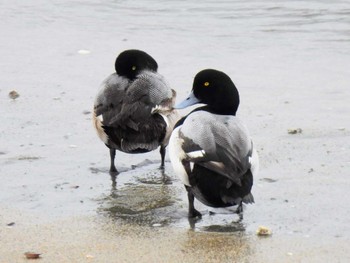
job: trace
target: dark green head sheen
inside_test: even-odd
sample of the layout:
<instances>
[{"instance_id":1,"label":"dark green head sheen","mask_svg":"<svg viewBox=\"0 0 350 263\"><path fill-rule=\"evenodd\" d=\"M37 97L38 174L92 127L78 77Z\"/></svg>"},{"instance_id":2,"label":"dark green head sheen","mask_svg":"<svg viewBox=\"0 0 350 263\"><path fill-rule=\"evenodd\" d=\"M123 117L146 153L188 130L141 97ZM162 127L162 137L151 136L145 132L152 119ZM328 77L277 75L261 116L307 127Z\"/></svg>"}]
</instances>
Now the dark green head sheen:
<instances>
[{"instance_id":1,"label":"dark green head sheen","mask_svg":"<svg viewBox=\"0 0 350 263\"><path fill-rule=\"evenodd\" d=\"M126 77L131 80L135 79L140 72L144 70L148 70L156 72L158 68L157 62L149 55L147 53L140 50L126 50L119 54L116 60L115 65L115 70L118 75Z\"/></svg>"}]
</instances>

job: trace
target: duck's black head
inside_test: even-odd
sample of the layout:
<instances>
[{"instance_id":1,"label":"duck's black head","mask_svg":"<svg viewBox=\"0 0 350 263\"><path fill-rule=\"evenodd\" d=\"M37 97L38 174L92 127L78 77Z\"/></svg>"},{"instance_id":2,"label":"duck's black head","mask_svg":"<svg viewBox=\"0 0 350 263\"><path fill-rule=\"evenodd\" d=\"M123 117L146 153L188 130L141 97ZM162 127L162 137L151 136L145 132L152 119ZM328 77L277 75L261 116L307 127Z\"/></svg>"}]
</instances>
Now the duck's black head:
<instances>
[{"instance_id":1,"label":"duck's black head","mask_svg":"<svg viewBox=\"0 0 350 263\"><path fill-rule=\"evenodd\" d=\"M229 76L222 72L217 70L211 69L206 69L201 71L195 76L193 84L192 92L188 98L177 106L177 108L183 108L198 103L202 103L207 105L207 109L212 112L220 114L224 114L235 115L239 105L239 95L238 91Z\"/></svg>"},{"instance_id":2,"label":"duck's black head","mask_svg":"<svg viewBox=\"0 0 350 263\"><path fill-rule=\"evenodd\" d=\"M157 62L149 55L145 52L140 50L126 50L119 54L115 62L115 69L118 75L126 77L131 80L135 79L140 72L144 70L148 70L156 72L158 68Z\"/></svg>"}]
</instances>

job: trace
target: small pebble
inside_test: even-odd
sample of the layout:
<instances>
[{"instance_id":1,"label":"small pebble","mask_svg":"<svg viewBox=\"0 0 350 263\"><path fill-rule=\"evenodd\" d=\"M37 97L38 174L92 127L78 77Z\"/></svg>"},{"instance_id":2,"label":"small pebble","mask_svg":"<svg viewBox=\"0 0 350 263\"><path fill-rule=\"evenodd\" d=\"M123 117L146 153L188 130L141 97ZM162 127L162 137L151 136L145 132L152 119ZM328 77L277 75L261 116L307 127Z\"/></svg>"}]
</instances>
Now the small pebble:
<instances>
[{"instance_id":1,"label":"small pebble","mask_svg":"<svg viewBox=\"0 0 350 263\"><path fill-rule=\"evenodd\" d=\"M18 98L19 97L19 93L17 91L13 90L11 91L10 91L8 95L10 98L14 100Z\"/></svg>"},{"instance_id":2,"label":"small pebble","mask_svg":"<svg viewBox=\"0 0 350 263\"><path fill-rule=\"evenodd\" d=\"M41 254L31 252L27 252L23 254L25 255L27 259L36 259L40 258L40 256Z\"/></svg>"},{"instance_id":3,"label":"small pebble","mask_svg":"<svg viewBox=\"0 0 350 263\"><path fill-rule=\"evenodd\" d=\"M259 226L257 231L256 232L258 236L269 236L273 233L272 232L268 227L264 226Z\"/></svg>"},{"instance_id":4,"label":"small pebble","mask_svg":"<svg viewBox=\"0 0 350 263\"><path fill-rule=\"evenodd\" d=\"M293 129L288 129L288 134L301 134L302 133L302 129L300 128L295 128L297 129L291 128Z\"/></svg>"}]
</instances>

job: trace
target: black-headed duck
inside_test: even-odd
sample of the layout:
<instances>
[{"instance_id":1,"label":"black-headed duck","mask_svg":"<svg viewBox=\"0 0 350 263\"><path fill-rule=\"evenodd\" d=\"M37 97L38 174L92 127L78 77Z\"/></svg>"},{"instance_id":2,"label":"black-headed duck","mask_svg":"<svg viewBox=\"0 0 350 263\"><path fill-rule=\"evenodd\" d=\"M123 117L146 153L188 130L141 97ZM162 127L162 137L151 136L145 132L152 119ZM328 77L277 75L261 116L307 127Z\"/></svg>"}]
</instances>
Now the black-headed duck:
<instances>
[{"instance_id":1,"label":"black-headed duck","mask_svg":"<svg viewBox=\"0 0 350 263\"><path fill-rule=\"evenodd\" d=\"M188 193L189 209L189 218L201 217L201 213L194 208L194 197L207 206L216 207L227 207L238 205L237 212L243 212L242 203L253 203L254 199L251 193L253 182L253 174L257 174L259 163L258 156L247 129L235 115L239 105L239 94L232 80L223 72L211 69L207 69L199 72L195 77L192 91L187 99L174 108L184 108L198 103L205 104L195 109L176 124L169 143L169 155L173 168L185 186Z\"/></svg>"},{"instance_id":2,"label":"black-headed duck","mask_svg":"<svg viewBox=\"0 0 350 263\"><path fill-rule=\"evenodd\" d=\"M94 125L98 135L100 138L110 150L110 174L118 174L115 164L116 149L126 153L143 153L152 151L156 149L160 146L161 162L161 166L164 166L165 150L169 140L174 125L178 119L177 111L173 107L175 100L176 92L172 90L162 75L157 72L158 68L157 62L148 54L140 50L126 50L117 57L115 63L115 68L116 72L107 77L103 82L95 100L93 116Z\"/></svg>"}]
</instances>

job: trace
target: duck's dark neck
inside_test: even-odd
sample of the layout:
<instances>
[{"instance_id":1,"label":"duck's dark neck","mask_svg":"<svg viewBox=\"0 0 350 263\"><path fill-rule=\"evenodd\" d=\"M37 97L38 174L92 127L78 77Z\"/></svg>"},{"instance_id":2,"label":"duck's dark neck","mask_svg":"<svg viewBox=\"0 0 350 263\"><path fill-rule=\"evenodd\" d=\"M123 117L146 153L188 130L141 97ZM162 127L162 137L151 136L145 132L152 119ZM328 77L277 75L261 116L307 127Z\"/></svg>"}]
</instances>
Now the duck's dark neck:
<instances>
[{"instance_id":1,"label":"duck's dark neck","mask_svg":"<svg viewBox=\"0 0 350 263\"><path fill-rule=\"evenodd\" d=\"M207 106L200 107L195 109L194 111L200 111L200 110L209 112L214 114L223 115L231 115L235 116L237 111L238 106L236 107L216 107L205 105Z\"/></svg>"}]
</instances>

